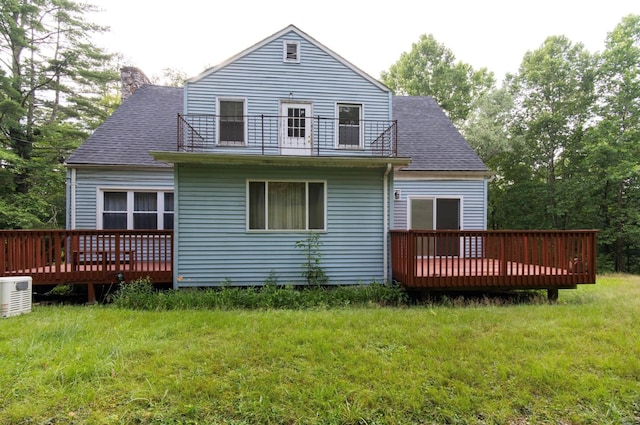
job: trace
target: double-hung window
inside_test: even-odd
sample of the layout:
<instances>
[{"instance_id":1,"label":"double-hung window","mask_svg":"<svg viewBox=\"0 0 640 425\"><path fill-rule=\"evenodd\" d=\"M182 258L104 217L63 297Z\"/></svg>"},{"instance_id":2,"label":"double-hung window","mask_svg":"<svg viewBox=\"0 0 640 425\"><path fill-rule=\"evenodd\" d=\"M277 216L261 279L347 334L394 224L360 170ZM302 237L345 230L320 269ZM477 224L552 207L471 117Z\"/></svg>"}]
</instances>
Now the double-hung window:
<instances>
[{"instance_id":1,"label":"double-hung window","mask_svg":"<svg viewBox=\"0 0 640 425\"><path fill-rule=\"evenodd\" d=\"M166 191L143 191L121 190L104 190L100 192L102 197L102 210L100 214L101 229L173 229L174 217L174 197L172 192Z\"/></svg>"},{"instance_id":2,"label":"double-hung window","mask_svg":"<svg viewBox=\"0 0 640 425\"><path fill-rule=\"evenodd\" d=\"M246 102L244 99L218 99L218 140L220 145L244 145L246 142Z\"/></svg>"},{"instance_id":3,"label":"double-hung window","mask_svg":"<svg viewBox=\"0 0 640 425\"><path fill-rule=\"evenodd\" d=\"M356 149L362 147L362 105L358 104L337 103L338 121L338 139L337 144L339 148L347 148Z\"/></svg>"},{"instance_id":4,"label":"double-hung window","mask_svg":"<svg viewBox=\"0 0 640 425\"><path fill-rule=\"evenodd\" d=\"M326 230L326 206L326 182L319 181L248 181L248 200L247 217L249 230Z\"/></svg>"}]
</instances>

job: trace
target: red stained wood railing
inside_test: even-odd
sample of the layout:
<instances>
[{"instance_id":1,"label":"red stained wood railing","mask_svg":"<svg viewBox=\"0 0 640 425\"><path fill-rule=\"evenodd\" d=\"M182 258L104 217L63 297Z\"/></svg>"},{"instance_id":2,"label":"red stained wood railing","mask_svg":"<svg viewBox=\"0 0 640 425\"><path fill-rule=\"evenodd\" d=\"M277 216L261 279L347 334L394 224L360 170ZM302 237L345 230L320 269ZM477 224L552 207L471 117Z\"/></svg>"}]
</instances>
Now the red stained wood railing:
<instances>
[{"instance_id":1,"label":"red stained wood railing","mask_svg":"<svg viewBox=\"0 0 640 425\"><path fill-rule=\"evenodd\" d=\"M155 283L166 283L172 281L173 248L174 248L173 231L169 230L0 230L0 276L16 276L27 275L32 277L34 285L71 283L78 284L97 284L116 283L123 279L127 281L148 277Z\"/></svg>"},{"instance_id":2,"label":"red stained wood railing","mask_svg":"<svg viewBox=\"0 0 640 425\"><path fill-rule=\"evenodd\" d=\"M596 230L540 231L465 231L391 230L392 267L393 278L411 289L453 290L472 289L550 289L575 288L577 284L594 284L596 276Z\"/></svg>"}]
</instances>

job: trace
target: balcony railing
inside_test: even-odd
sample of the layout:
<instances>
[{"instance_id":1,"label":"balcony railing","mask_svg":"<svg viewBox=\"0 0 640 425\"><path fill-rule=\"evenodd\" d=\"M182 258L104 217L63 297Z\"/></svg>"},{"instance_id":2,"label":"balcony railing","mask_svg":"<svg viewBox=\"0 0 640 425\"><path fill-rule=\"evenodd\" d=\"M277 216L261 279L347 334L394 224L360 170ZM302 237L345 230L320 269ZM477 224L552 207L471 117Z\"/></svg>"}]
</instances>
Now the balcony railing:
<instances>
[{"instance_id":1,"label":"balcony railing","mask_svg":"<svg viewBox=\"0 0 640 425\"><path fill-rule=\"evenodd\" d=\"M221 127L219 115L193 114L184 115L178 114L177 148L178 152L241 153L264 155L279 155L285 152L290 155L333 156L354 156L397 157L397 122L389 120L364 120L348 125L341 125L337 118L313 117L296 119L305 123L296 122L293 129L286 126L291 125L289 117L264 115L249 115L235 121L225 121ZM305 143L290 142L294 135Z\"/></svg>"}]
</instances>

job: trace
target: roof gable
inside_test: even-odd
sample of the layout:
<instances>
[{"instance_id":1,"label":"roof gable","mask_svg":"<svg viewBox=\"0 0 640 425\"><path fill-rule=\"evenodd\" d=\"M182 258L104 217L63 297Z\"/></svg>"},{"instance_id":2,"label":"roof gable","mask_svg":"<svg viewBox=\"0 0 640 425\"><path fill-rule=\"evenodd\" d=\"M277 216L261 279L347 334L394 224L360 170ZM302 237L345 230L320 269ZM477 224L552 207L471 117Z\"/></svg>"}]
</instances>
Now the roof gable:
<instances>
[{"instance_id":1,"label":"roof gable","mask_svg":"<svg viewBox=\"0 0 640 425\"><path fill-rule=\"evenodd\" d=\"M385 92L392 92L389 88L362 70L304 32L294 25L290 25L268 37L219 64L204 71L200 74L185 81L188 83L195 83L239 60L254 52L264 46L291 33L295 34L324 52L328 55Z\"/></svg>"}]
</instances>

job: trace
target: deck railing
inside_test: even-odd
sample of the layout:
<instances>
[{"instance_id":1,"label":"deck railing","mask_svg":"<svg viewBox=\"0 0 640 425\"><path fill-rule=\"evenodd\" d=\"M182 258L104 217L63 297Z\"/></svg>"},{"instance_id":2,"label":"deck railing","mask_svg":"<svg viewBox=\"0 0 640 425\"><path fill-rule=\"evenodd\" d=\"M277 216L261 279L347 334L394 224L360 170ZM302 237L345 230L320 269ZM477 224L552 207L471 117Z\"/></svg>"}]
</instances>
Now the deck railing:
<instances>
[{"instance_id":1,"label":"deck railing","mask_svg":"<svg viewBox=\"0 0 640 425\"><path fill-rule=\"evenodd\" d=\"M221 129L219 125L220 116L208 114L178 114L177 148L178 152L232 152L240 147L243 153L263 155L279 155L288 117L268 115L248 115L232 123L227 123L229 128ZM317 117L296 118L307 121L302 138L309 142L302 147L285 147L288 152L314 156L332 156L341 155L354 156L397 157L397 121L387 120L362 120L350 126L341 126L337 118ZM222 132L229 138L235 141L220 141ZM302 136L300 127L295 127L296 136Z\"/></svg>"},{"instance_id":2,"label":"deck railing","mask_svg":"<svg viewBox=\"0 0 640 425\"><path fill-rule=\"evenodd\" d=\"M155 282L172 282L173 242L173 231L169 230L18 230L8 231L3 229L0 233L0 276L14 276L27 275L32 276L34 285L43 284L77 283L84 284L116 283L124 278L128 281L147 276Z\"/></svg>"},{"instance_id":3,"label":"deck railing","mask_svg":"<svg viewBox=\"0 0 640 425\"><path fill-rule=\"evenodd\" d=\"M393 278L408 288L451 290L491 288L495 289L572 288L579 284L595 283L596 267L596 230L556 231L452 231L391 230L392 267Z\"/></svg>"}]
</instances>

